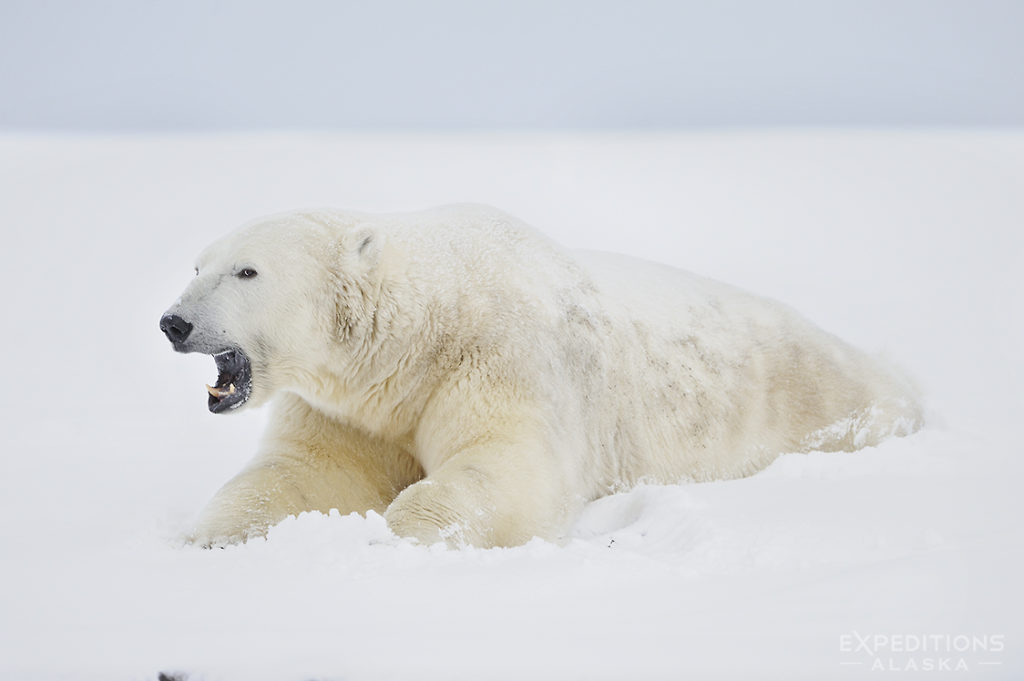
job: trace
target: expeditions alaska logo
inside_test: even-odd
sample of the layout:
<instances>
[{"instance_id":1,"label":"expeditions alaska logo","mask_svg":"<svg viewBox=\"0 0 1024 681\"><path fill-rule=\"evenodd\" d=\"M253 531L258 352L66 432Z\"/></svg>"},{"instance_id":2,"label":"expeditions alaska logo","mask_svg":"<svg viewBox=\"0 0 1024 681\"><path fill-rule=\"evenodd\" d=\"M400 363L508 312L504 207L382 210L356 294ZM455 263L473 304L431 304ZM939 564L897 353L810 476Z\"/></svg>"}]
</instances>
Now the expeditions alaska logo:
<instances>
[{"instance_id":1,"label":"expeditions alaska logo","mask_svg":"<svg viewBox=\"0 0 1024 681\"><path fill-rule=\"evenodd\" d=\"M862 633L853 631L839 636L840 666L880 672L975 672L990 668L998 669L1002 662L999 658L1005 647L1005 634L930 634Z\"/></svg>"}]
</instances>

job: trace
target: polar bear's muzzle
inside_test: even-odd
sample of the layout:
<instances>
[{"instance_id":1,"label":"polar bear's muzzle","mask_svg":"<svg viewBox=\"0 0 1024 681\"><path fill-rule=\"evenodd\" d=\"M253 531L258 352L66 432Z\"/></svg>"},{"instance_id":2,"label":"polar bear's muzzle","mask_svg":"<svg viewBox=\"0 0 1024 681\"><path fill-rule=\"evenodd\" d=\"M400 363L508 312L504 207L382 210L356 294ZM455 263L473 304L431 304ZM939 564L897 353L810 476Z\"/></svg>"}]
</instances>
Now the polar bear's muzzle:
<instances>
[{"instance_id":1,"label":"polar bear's muzzle","mask_svg":"<svg viewBox=\"0 0 1024 681\"><path fill-rule=\"evenodd\" d=\"M175 314L167 314L161 318L160 328L168 338L177 352L190 353L195 352L212 355L218 370L218 378L213 386L207 385L209 411L216 413L221 413L238 408L249 399L252 389L252 369L250 360L246 353L237 347L219 347L210 339L197 338L193 331L193 325Z\"/></svg>"}]
</instances>

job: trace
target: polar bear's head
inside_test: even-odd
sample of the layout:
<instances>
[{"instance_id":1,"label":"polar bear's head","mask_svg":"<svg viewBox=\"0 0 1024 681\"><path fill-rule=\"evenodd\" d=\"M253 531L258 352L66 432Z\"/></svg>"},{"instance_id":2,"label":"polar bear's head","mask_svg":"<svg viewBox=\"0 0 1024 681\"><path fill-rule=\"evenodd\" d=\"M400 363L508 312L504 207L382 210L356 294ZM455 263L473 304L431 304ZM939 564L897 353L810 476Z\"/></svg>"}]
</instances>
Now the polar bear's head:
<instances>
[{"instance_id":1,"label":"polar bear's head","mask_svg":"<svg viewBox=\"0 0 1024 681\"><path fill-rule=\"evenodd\" d=\"M341 224L331 216L310 212L287 214L253 221L208 247L196 260L196 277L160 320L160 326L177 352L212 354L219 372L214 386L207 386L209 410L215 413L226 413L247 405L263 404L279 390L292 388L322 371L345 334L341 328L352 325L339 314L341 292L363 290L372 269L373 233L354 224Z\"/></svg>"}]
</instances>

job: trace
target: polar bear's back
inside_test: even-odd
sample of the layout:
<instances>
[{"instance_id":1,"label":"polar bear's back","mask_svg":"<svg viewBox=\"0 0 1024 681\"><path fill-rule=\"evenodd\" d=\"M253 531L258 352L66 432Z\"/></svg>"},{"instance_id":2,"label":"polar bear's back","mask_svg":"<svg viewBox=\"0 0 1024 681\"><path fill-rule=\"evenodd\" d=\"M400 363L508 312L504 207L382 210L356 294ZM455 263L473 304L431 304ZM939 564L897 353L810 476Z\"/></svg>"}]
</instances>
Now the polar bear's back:
<instances>
[{"instance_id":1,"label":"polar bear's back","mask_svg":"<svg viewBox=\"0 0 1024 681\"><path fill-rule=\"evenodd\" d=\"M632 480L716 479L750 474L763 467L780 453L812 450L850 450L874 444L888 435L911 433L921 420L912 387L873 358L811 324L787 306L672 267L616 255L583 252L574 254L592 280L612 329L607 345L610 374L608 404L616 413L614 428L606 429L602 438L616 450L617 475Z\"/></svg>"}]
</instances>

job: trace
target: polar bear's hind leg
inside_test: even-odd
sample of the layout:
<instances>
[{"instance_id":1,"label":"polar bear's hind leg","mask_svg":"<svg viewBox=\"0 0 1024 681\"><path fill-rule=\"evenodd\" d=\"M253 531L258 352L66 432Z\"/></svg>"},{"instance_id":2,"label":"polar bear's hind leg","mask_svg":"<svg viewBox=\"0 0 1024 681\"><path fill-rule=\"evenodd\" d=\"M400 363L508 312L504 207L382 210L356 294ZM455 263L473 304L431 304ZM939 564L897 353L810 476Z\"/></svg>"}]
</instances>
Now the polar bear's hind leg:
<instances>
[{"instance_id":1,"label":"polar bear's hind leg","mask_svg":"<svg viewBox=\"0 0 1024 681\"><path fill-rule=\"evenodd\" d=\"M866 407L855 411L822 428L809 433L800 443L800 451L852 451L866 447L876 446L883 440L890 437L910 435L921 427L922 421L920 410L916 404L908 398L890 398L879 398Z\"/></svg>"}]
</instances>

